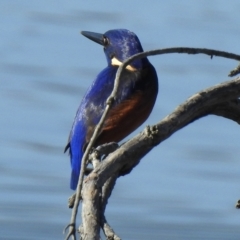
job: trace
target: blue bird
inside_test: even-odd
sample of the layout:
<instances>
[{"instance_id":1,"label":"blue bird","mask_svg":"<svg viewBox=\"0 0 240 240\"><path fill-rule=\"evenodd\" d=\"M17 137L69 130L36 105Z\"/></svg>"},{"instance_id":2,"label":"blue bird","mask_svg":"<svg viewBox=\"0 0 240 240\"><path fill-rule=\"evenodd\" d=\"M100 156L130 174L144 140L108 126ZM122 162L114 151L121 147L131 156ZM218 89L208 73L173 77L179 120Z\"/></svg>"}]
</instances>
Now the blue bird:
<instances>
[{"instance_id":1,"label":"blue bird","mask_svg":"<svg viewBox=\"0 0 240 240\"><path fill-rule=\"evenodd\" d=\"M85 94L77 111L69 137L67 146L65 148L65 152L69 149L72 171L70 185L71 189L75 190L77 186L80 173L81 161L86 147L89 142L94 130L102 115L106 105L106 101L113 89L114 85L115 76L119 66L127 59L133 55L144 51L137 36L131 31L123 29L117 29L115 30L110 30L103 34L96 33L85 31L81 32L84 36L97 43L103 46L107 61L107 67L99 73ZM134 61L128 65L121 76L117 97L109 113L102 129L95 143L95 147L105 143L114 142L119 142L142 124L149 116L154 106L158 91L158 81L156 71L147 58L143 58Z\"/></svg>"}]
</instances>

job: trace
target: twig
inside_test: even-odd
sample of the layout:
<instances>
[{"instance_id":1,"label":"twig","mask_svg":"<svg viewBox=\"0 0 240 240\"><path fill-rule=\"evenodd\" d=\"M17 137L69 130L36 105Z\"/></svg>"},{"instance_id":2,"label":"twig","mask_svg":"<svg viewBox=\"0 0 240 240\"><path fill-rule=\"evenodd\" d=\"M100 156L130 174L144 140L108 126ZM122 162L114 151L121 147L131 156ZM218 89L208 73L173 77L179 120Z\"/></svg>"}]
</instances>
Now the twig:
<instances>
[{"instance_id":1,"label":"twig","mask_svg":"<svg viewBox=\"0 0 240 240\"><path fill-rule=\"evenodd\" d=\"M196 48L180 47L176 47L174 48L157 49L155 50L147 51L133 55L125 61L123 63L118 69L115 80L114 88L110 96L110 98L115 98L117 91L120 79L123 69L133 61L137 59L140 59L145 57L150 56L165 54L175 53L196 54L204 54L208 55L212 58L214 56L222 57L226 58L240 61L240 55L235 54L211 49L201 48Z\"/></svg>"}]
</instances>

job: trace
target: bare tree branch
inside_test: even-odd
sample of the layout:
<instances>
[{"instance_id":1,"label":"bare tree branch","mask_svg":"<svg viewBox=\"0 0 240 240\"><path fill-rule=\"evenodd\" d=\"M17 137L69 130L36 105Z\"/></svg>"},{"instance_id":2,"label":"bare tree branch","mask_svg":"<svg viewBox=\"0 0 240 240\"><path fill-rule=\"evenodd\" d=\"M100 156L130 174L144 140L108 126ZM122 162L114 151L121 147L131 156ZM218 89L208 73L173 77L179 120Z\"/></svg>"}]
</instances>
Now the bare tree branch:
<instances>
[{"instance_id":1,"label":"bare tree branch","mask_svg":"<svg viewBox=\"0 0 240 240\"><path fill-rule=\"evenodd\" d=\"M200 118L210 114L214 114L229 118L238 123L240 122L240 106L238 98L240 97L240 78L236 78L236 79L220 84L202 91L190 97L187 101L176 108L173 113L170 114L154 126L148 127L142 132L122 145L122 146L112 153L102 162L101 162L85 180L88 184L84 185L85 190L83 193L83 201L89 201L89 198L84 194L88 194L89 190L92 192L99 191L104 185L106 181L114 175L123 175L130 172L140 161L142 157L163 141L168 138L174 133L187 125ZM83 205L82 211L85 217L82 221L90 221L95 212L90 212L90 209ZM94 203L100 201L94 198L99 198L100 197L96 195L90 200ZM99 220L95 220L100 224L101 220L99 213L94 217L99 217ZM88 186L92 186L87 190ZM105 207L101 209L104 211Z\"/></svg>"},{"instance_id":2,"label":"bare tree branch","mask_svg":"<svg viewBox=\"0 0 240 240\"><path fill-rule=\"evenodd\" d=\"M214 114L229 118L239 123L240 115L240 106L238 98L240 97L240 78L236 78L236 79L220 84L202 91L190 97L187 101L176 108L174 112L170 114L154 126L148 127L142 132L135 137L124 144L118 149L107 157L93 172L98 174L98 183L100 188L111 175L120 170L123 173L127 172L138 163L140 159L150 151L154 147L169 137L174 133L187 125L200 118L210 114Z\"/></svg>"}]
</instances>

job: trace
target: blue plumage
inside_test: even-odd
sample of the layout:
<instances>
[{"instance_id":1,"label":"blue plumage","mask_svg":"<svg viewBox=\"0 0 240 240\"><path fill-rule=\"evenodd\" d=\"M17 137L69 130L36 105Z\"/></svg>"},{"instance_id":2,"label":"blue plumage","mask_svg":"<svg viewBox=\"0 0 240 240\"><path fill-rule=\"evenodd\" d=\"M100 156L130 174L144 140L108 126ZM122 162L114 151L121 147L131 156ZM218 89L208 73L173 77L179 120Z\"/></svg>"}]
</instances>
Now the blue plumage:
<instances>
[{"instance_id":1,"label":"blue plumage","mask_svg":"<svg viewBox=\"0 0 240 240\"><path fill-rule=\"evenodd\" d=\"M102 34L87 32L82 32L82 34L94 41L104 46L104 51L107 58L108 65L105 69L101 71L84 96L77 112L69 137L69 141L65 149L65 151L69 148L72 170L70 187L74 190L76 189L80 172L81 160L85 149L93 133L95 127L99 121L105 108L106 101L113 89L115 76L119 65L126 59L135 54L143 51L140 42L135 34L127 30L119 29L121 30L111 30L102 35ZM121 140L143 123L149 115L154 105L158 90L157 76L154 68L146 58L135 61L125 69L121 77L116 100L106 120L102 131L98 137L95 145L116 141L117 142Z\"/></svg>"}]
</instances>

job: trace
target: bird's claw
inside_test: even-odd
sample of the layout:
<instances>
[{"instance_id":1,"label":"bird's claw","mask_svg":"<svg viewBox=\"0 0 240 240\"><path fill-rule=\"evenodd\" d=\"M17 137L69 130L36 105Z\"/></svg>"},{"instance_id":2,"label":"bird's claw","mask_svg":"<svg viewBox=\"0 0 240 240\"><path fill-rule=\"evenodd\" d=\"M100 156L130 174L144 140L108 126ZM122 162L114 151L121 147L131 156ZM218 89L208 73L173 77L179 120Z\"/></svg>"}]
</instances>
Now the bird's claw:
<instances>
[{"instance_id":1,"label":"bird's claw","mask_svg":"<svg viewBox=\"0 0 240 240\"><path fill-rule=\"evenodd\" d=\"M106 156L111 153L115 151L119 146L116 142L111 142L109 143L103 144L99 146L95 149L92 152L89 159L92 163L94 169L99 163L103 159L105 158L102 156Z\"/></svg>"},{"instance_id":2,"label":"bird's claw","mask_svg":"<svg viewBox=\"0 0 240 240\"><path fill-rule=\"evenodd\" d=\"M107 143L99 146L94 150L98 152L98 155L107 155L111 153L116 150L119 146L118 143L114 142L109 142L111 143Z\"/></svg>"}]
</instances>

